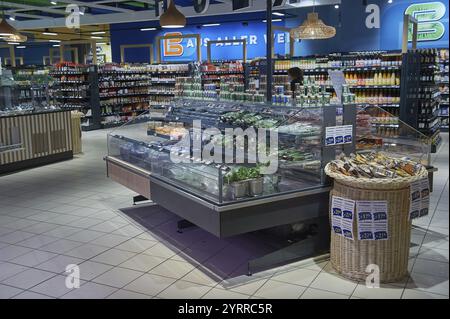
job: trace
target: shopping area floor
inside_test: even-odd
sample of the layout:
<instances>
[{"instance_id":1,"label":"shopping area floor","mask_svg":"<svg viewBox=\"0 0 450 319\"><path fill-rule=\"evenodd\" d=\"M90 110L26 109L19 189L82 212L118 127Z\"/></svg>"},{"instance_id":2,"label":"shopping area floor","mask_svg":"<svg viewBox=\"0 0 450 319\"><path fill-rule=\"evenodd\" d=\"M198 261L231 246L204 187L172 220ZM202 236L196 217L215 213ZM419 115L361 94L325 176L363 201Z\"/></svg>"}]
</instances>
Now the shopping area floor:
<instances>
[{"instance_id":1,"label":"shopping area floor","mask_svg":"<svg viewBox=\"0 0 450 319\"><path fill-rule=\"evenodd\" d=\"M192 228L181 234L176 232L177 217L167 212L156 211L147 205L141 205L123 210L118 209L131 206L132 192L106 178L103 157L106 152L106 130L83 133L84 154L71 160L0 177L0 298L390 298L449 298L449 169L448 165L449 155L448 134L443 134L444 142L438 153L433 156L433 162L439 169L435 177L430 216L414 221L409 268L410 276L400 283L383 285L378 289L367 289L364 283L355 283L342 278L335 273L327 259L309 259L249 276L245 276L245 261L255 249L254 244L246 241L241 237L220 240L197 228ZM81 286L77 289L68 289L65 284L65 267L70 264L80 265Z\"/></svg>"}]
</instances>

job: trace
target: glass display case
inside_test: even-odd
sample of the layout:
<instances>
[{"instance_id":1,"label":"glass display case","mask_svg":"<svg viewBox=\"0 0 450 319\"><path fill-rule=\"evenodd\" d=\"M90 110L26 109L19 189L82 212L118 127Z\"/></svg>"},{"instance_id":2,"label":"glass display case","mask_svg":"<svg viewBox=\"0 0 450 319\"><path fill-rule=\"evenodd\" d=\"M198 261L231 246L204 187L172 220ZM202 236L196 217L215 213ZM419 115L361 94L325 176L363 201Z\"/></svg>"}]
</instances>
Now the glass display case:
<instances>
[{"instance_id":1,"label":"glass display case","mask_svg":"<svg viewBox=\"0 0 450 319\"><path fill-rule=\"evenodd\" d=\"M430 166L430 159L432 140L427 136L413 128L399 119L398 114L388 112L380 107L368 105L359 109L356 116L356 131L357 137L356 152L382 151L394 157L405 157L426 166Z\"/></svg>"},{"instance_id":2,"label":"glass display case","mask_svg":"<svg viewBox=\"0 0 450 319\"><path fill-rule=\"evenodd\" d=\"M324 128L322 107L304 109L255 104L245 104L233 102L217 102L182 99L173 103L164 119L157 119L145 114L108 134L108 157L117 159L149 172L153 178L188 192L193 195L214 204L222 205L302 191L321 188L326 183L321 171L325 164L322 143Z\"/></svg>"}]
</instances>

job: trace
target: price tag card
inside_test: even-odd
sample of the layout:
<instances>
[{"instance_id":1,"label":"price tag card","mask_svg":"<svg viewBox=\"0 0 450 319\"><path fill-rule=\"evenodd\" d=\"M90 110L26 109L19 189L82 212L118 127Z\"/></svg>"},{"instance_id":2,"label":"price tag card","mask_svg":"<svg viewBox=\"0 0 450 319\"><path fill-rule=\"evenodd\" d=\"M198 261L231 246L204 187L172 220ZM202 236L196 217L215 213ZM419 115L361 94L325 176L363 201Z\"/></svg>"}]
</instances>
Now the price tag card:
<instances>
[{"instance_id":1,"label":"price tag card","mask_svg":"<svg viewBox=\"0 0 450 319\"><path fill-rule=\"evenodd\" d=\"M344 199L343 203L342 220L342 229L344 237L353 240L354 236L353 235L353 225L354 213L355 201L348 199Z\"/></svg>"},{"instance_id":2,"label":"price tag card","mask_svg":"<svg viewBox=\"0 0 450 319\"><path fill-rule=\"evenodd\" d=\"M326 127L325 133L325 144L326 146L337 145L347 144L352 143L353 139L353 126L351 125L347 125L343 126L340 126Z\"/></svg>"},{"instance_id":3,"label":"price tag card","mask_svg":"<svg viewBox=\"0 0 450 319\"><path fill-rule=\"evenodd\" d=\"M388 212L387 201L356 201L356 207L358 226L358 240L388 240Z\"/></svg>"},{"instance_id":4,"label":"price tag card","mask_svg":"<svg viewBox=\"0 0 450 319\"><path fill-rule=\"evenodd\" d=\"M419 217L425 216L429 214L430 196L430 189L429 182L428 178L425 178L420 181L421 195L421 206L420 210Z\"/></svg>"},{"instance_id":5,"label":"price tag card","mask_svg":"<svg viewBox=\"0 0 450 319\"><path fill-rule=\"evenodd\" d=\"M344 199L340 197L334 196L332 198L331 214L332 216L332 225L333 231L337 234L342 235L342 208L343 204L342 204Z\"/></svg>"},{"instance_id":6,"label":"price tag card","mask_svg":"<svg viewBox=\"0 0 450 319\"><path fill-rule=\"evenodd\" d=\"M337 234L349 239L353 240L354 237L353 232L353 225L354 213L355 201L337 196L333 196L331 208L332 224L333 231Z\"/></svg>"},{"instance_id":7,"label":"price tag card","mask_svg":"<svg viewBox=\"0 0 450 319\"><path fill-rule=\"evenodd\" d=\"M388 218L387 214L388 209L387 205L387 201L372 201L373 224L373 232L375 240L388 240Z\"/></svg>"},{"instance_id":8,"label":"price tag card","mask_svg":"<svg viewBox=\"0 0 450 319\"><path fill-rule=\"evenodd\" d=\"M335 127L326 127L325 145L335 145Z\"/></svg>"},{"instance_id":9,"label":"price tag card","mask_svg":"<svg viewBox=\"0 0 450 319\"><path fill-rule=\"evenodd\" d=\"M373 218L371 202L369 201L356 201L356 205L358 228L358 240L373 240L374 238L372 228L372 224Z\"/></svg>"}]
</instances>

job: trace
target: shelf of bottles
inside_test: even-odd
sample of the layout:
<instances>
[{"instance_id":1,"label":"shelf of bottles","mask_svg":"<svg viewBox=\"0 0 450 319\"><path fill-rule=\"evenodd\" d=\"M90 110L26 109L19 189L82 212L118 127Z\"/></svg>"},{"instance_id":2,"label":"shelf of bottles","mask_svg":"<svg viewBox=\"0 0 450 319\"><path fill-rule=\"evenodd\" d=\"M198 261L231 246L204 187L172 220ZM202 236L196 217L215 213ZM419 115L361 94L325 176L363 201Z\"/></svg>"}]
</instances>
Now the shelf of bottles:
<instances>
[{"instance_id":1,"label":"shelf of bottles","mask_svg":"<svg viewBox=\"0 0 450 319\"><path fill-rule=\"evenodd\" d=\"M188 74L190 69L189 64L115 64L111 63L99 66L99 91L102 127L111 127L120 125L134 119L139 115L150 110L156 112L163 112L168 104L175 98L175 86L177 77L181 77Z\"/></svg>"},{"instance_id":2,"label":"shelf of bottles","mask_svg":"<svg viewBox=\"0 0 450 319\"><path fill-rule=\"evenodd\" d=\"M49 75L52 79L49 85L48 90L49 99L52 104L63 109L67 109L81 112L85 115L82 118L82 127L89 127L92 123L89 117L92 113L92 108L90 86L90 72L89 65L73 63L71 62L61 62L53 66L49 73Z\"/></svg>"},{"instance_id":3,"label":"shelf of bottles","mask_svg":"<svg viewBox=\"0 0 450 319\"><path fill-rule=\"evenodd\" d=\"M49 69L32 66L27 66L23 67L22 66L13 68L13 74L16 93L12 95L18 98L17 99L14 104L22 108L28 106L32 107L37 106L43 106L41 107L49 106L48 93L48 84L52 78L49 75Z\"/></svg>"},{"instance_id":4,"label":"shelf of bottles","mask_svg":"<svg viewBox=\"0 0 450 319\"><path fill-rule=\"evenodd\" d=\"M287 73L288 68L297 67L303 70L304 74L304 83L308 85L314 85L318 86L323 90L330 92L332 100L336 98L328 73L329 70L343 70L346 82L350 91L354 96L355 104L364 105L370 104L382 107L389 111L399 107L400 94L401 54L396 52L391 53L387 52L357 52L345 54L333 54L323 57L311 57L286 60L279 60L275 61L274 70L274 87L273 91L279 100L280 86L284 86L284 95L291 96L289 80Z\"/></svg>"},{"instance_id":5,"label":"shelf of bottles","mask_svg":"<svg viewBox=\"0 0 450 319\"><path fill-rule=\"evenodd\" d=\"M86 114L89 110L89 83L88 79L89 71L89 66L87 65L68 62L63 62L55 65L52 69L49 74L53 79L49 88L49 94L54 104L62 108L79 110Z\"/></svg>"},{"instance_id":6,"label":"shelf of bottles","mask_svg":"<svg viewBox=\"0 0 450 319\"><path fill-rule=\"evenodd\" d=\"M439 109L440 127L441 131L448 132L449 128L449 49L439 49L438 74L437 83L441 95L441 99L439 105Z\"/></svg>"},{"instance_id":7,"label":"shelf of bottles","mask_svg":"<svg viewBox=\"0 0 450 319\"><path fill-rule=\"evenodd\" d=\"M436 152L441 142L440 130L441 120L439 115L440 109L440 104L442 97L439 87L439 82L441 82L441 75L439 71L439 58L440 52L436 49L424 49L419 51L421 57L420 66L420 88L417 96L419 103L418 130L423 133L431 139L432 147L432 151Z\"/></svg>"}]
</instances>

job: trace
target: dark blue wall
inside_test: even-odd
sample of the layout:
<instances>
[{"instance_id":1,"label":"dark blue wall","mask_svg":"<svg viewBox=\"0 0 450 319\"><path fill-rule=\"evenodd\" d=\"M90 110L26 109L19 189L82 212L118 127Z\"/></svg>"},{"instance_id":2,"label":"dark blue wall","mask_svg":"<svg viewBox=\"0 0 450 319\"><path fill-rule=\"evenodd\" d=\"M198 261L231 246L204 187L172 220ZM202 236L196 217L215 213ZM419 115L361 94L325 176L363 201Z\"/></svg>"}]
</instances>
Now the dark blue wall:
<instances>
[{"instance_id":1,"label":"dark blue wall","mask_svg":"<svg viewBox=\"0 0 450 319\"><path fill-rule=\"evenodd\" d=\"M361 0L343 0L338 10L331 6L323 6L315 8L320 17L325 23L336 27L337 34L334 38L325 40L315 40L303 41L295 46L295 55L327 54L333 52L339 52L369 50L401 50L401 33L403 22L403 15L406 8L413 3L420 3L435 2L431 0L394 0L392 4L387 3L387 0L368 0L368 4L376 4L380 6L381 20L381 29L368 29L365 24L367 14ZM199 33L203 36L211 37L211 33L222 39L226 36L231 37L237 34L247 34L252 33L258 35L259 39L263 38L265 33L265 25L262 21L264 12L257 15L228 15L221 17L215 17L188 19L188 25L185 29L175 30L184 33ZM156 35L162 35L161 31L140 32L138 28L147 27L158 27L157 21L149 23L132 23L111 25L112 59L116 62L120 62L120 45L127 44L152 43L156 46L155 39ZM440 20L445 26L445 35L438 41L420 42L418 46L422 48L433 47L448 47L449 34L448 25L449 27L448 1L440 0L447 8L444 18ZM274 24L290 27L298 26L306 17L311 8L306 9L294 9L287 11L297 17ZM248 54L249 58L265 55L265 46L258 43L257 47L249 47ZM240 48L230 46L228 51L222 50L223 54L219 53L218 58L222 58L239 56ZM210 23L212 22L222 22L221 26L197 29L194 24ZM223 23L224 20L250 21L247 28L240 23ZM132 58L135 62L148 60L147 56L142 56L136 53ZM277 45L276 52L287 53L287 46ZM203 58L207 50L203 49Z\"/></svg>"},{"instance_id":2,"label":"dark blue wall","mask_svg":"<svg viewBox=\"0 0 450 319\"><path fill-rule=\"evenodd\" d=\"M445 25L445 34L439 41L419 42L419 47L448 47L449 35L449 24L448 1L444 0L394 0L392 4L388 4L386 0L368 0L368 4L376 4L380 6L381 12L381 29L369 29L364 25L367 14L361 0L342 0L340 9L336 10L333 6L323 6L315 8L320 17L325 23L336 27L337 33L334 38L325 40L310 40L295 44L295 55L328 54L326 53L367 50L399 50L401 46L402 17L407 6L413 3L442 2L447 8L445 15L440 21ZM203 39L207 37L211 39L240 37L244 35L252 35L257 37L257 44L248 45L248 57L252 58L266 55L265 48L265 32L266 24L261 21L266 17L264 12L248 14L231 14L220 16L193 18L188 18L188 27L178 30L170 30L185 33L199 33ZM120 44L147 44L151 43L155 45L154 56L156 56L156 48L155 37L165 34L161 31L152 31L142 32L138 29L145 27L159 27L159 21L118 24L110 25L111 33L112 59L116 62L120 62ZM16 56L23 55L26 64L42 64L42 55L48 55L49 45L40 45L35 47L28 46L25 50L16 49ZM239 45L226 47L213 47L213 58L240 58L242 49ZM287 12L297 16L275 24L290 27L298 26L306 17L311 8L306 9L292 9ZM127 52L126 57L128 62L148 62L148 49L134 49ZM283 54L288 52L288 43L276 43L274 52ZM195 58L192 48L185 47L185 54L191 59ZM202 24L220 22L221 26L196 28ZM0 57L9 56L8 50L0 50ZM206 58L206 48L202 46L202 57ZM245 27L241 22L249 22Z\"/></svg>"}]
</instances>

